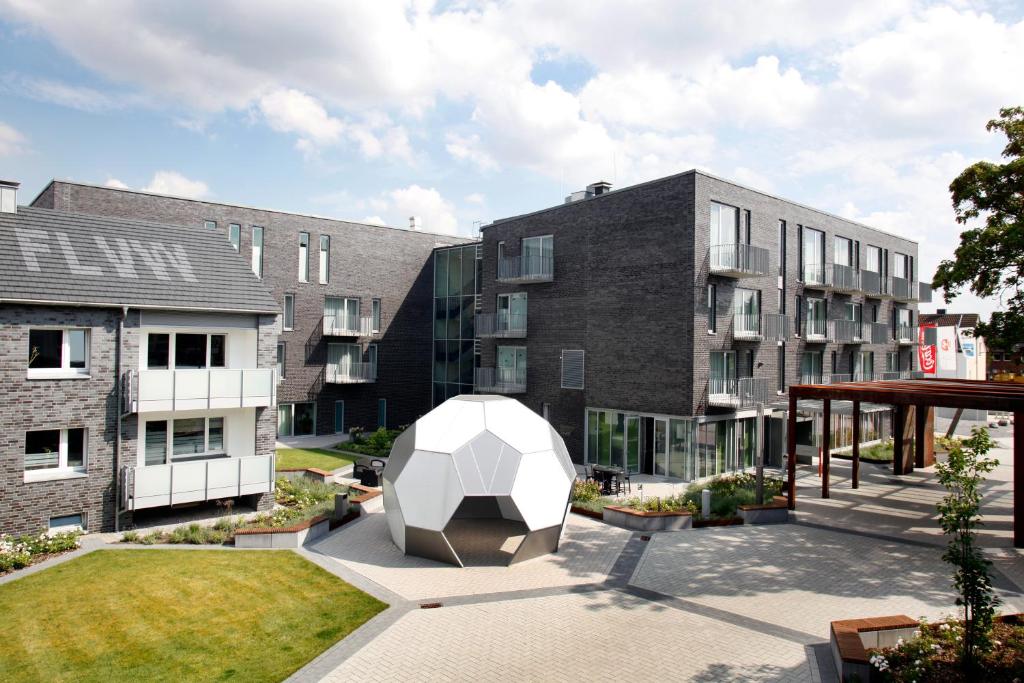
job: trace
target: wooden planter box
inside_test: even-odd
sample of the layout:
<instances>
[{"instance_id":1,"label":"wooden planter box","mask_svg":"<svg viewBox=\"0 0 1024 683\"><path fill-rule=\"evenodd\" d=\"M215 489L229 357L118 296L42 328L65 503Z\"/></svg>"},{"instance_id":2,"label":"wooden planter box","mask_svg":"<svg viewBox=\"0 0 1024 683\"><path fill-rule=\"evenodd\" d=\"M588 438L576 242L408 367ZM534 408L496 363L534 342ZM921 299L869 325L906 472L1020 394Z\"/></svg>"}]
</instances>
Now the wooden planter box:
<instances>
[{"instance_id":1,"label":"wooden planter box","mask_svg":"<svg viewBox=\"0 0 1024 683\"><path fill-rule=\"evenodd\" d=\"M691 529L693 525L692 515L688 512L648 512L634 510L630 508L617 506L606 506L603 511L603 519L606 523L633 530L654 532L659 531Z\"/></svg>"},{"instance_id":2,"label":"wooden planter box","mask_svg":"<svg viewBox=\"0 0 1024 683\"><path fill-rule=\"evenodd\" d=\"M571 506L570 510L574 513L579 515L584 516L595 519L603 520L603 513L580 507Z\"/></svg>"},{"instance_id":3,"label":"wooden planter box","mask_svg":"<svg viewBox=\"0 0 1024 683\"><path fill-rule=\"evenodd\" d=\"M326 515L321 515L289 527L273 528L244 529L235 532L235 546L239 548L297 548L308 542L318 539L328 533L330 528L330 517Z\"/></svg>"},{"instance_id":4,"label":"wooden planter box","mask_svg":"<svg viewBox=\"0 0 1024 683\"><path fill-rule=\"evenodd\" d=\"M738 513L744 524L772 524L789 522L789 512L786 498L777 495L771 502L760 505L755 504L738 506Z\"/></svg>"},{"instance_id":5,"label":"wooden planter box","mask_svg":"<svg viewBox=\"0 0 1024 683\"><path fill-rule=\"evenodd\" d=\"M296 479L305 478L323 483L334 481L334 473L316 468L295 468L293 469L280 469L276 471L276 476L291 481Z\"/></svg>"}]
</instances>

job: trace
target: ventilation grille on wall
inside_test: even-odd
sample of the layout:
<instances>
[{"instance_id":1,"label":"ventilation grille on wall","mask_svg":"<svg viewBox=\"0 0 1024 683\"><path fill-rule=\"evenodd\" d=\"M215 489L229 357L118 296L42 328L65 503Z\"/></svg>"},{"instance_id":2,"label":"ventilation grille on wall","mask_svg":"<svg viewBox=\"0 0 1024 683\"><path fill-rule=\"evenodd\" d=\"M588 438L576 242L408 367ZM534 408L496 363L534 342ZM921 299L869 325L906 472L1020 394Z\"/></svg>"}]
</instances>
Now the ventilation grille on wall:
<instances>
[{"instance_id":1,"label":"ventilation grille on wall","mask_svg":"<svg viewBox=\"0 0 1024 683\"><path fill-rule=\"evenodd\" d=\"M565 389L575 389L582 390L584 387L584 360L585 352L582 350L563 350L561 356L561 387Z\"/></svg>"}]
</instances>

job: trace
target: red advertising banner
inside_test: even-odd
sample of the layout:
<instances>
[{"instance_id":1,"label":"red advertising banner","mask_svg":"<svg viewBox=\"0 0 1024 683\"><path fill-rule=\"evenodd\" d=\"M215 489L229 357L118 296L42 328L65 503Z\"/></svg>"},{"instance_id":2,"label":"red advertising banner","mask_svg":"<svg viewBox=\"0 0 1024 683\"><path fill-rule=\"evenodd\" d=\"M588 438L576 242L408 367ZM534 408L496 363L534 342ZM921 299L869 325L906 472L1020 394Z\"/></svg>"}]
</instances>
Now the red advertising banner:
<instances>
[{"instance_id":1,"label":"red advertising banner","mask_svg":"<svg viewBox=\"0 0 1024 683\"><path fill-rule=\"evenodd\" d=\"M918 347L919 361L919 365L922 372L926 374L936 374L936 348L935 344L929 345L924 342L926 337L925 330L928 328L936 328L935 324L919 325L919 343Z\"/></svg>"}]
</instances>

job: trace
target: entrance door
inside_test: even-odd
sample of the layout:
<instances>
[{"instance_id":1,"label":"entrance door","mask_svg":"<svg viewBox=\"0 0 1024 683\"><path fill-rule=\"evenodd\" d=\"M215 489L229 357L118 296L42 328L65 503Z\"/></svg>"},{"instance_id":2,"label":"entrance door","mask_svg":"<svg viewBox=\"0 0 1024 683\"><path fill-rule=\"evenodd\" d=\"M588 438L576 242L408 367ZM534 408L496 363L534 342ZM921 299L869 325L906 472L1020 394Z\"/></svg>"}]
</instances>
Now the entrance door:
<instances>
[{"instance_id":1,"label":"entrance door","mask_svg":"<svg viewBox=\"0 0 1024 683\"><path fill-rule=\"evenodd\" d=\"M655 418L653 428L653 474L661 476L668 476L668 446L669 442L668 435L668 420L664 419Z\"/></svg>"},{"instance_id":2,"label":"entrance door","mask_svg":"<svg viewBox=\"0 0 1024 683\"><path fill-rule=\"evenodd\" d=\"M345 411L343 400L336 400L334 406L334 427L335 433L345 433L344 416Z\"/></svg>"}]
</instances>

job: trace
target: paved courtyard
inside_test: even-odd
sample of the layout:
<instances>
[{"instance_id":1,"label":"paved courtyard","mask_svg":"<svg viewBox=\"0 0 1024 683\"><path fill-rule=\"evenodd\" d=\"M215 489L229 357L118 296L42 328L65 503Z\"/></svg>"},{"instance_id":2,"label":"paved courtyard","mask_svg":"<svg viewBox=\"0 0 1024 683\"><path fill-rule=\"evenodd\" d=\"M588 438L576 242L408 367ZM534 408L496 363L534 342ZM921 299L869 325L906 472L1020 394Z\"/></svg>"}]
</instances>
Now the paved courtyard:
<instances>
[{"instance_id":1,"label":"paved courtyard","mask_svg":"<svg viewBox=\"0 0 1024 683\"><path fill-rule=\"evenodd\" d=\"M296 674L295 680L485 680L566 681L656 677L696 681L831 681L836 679L827 643L830 620L903 613L936 619L954 609L948 570L941 561L942 538L932 533L934 502L940 494L929 471L896 481L884 471L866 471L862 490L854 492L842 483L843 465L836 466L832 501L820 501L813 492L818 480L813 468L802 468L797 523L773 526L723 527L654 534L650 539L571 514L559 553L512 567L453 567L402 555L389 541L383 513L378 510L302 552L306 556L389 602L392 607ZM998 517L1009 496L1010 467L1002 465L990 484L990 544L1003 546L990 551L997 567L996 584L1007 612L1024 609L1024 559L1009 544L1009 529Z\"/></svg>"}]
</instances>

